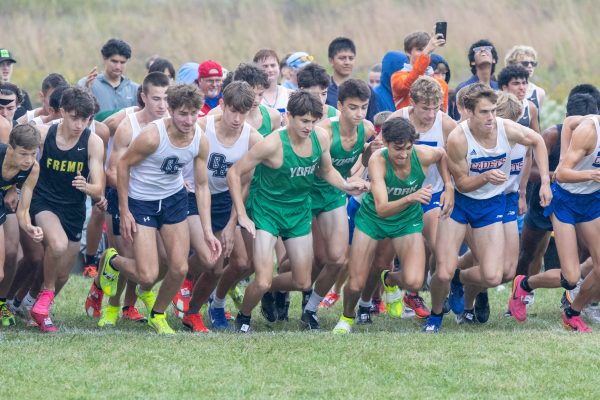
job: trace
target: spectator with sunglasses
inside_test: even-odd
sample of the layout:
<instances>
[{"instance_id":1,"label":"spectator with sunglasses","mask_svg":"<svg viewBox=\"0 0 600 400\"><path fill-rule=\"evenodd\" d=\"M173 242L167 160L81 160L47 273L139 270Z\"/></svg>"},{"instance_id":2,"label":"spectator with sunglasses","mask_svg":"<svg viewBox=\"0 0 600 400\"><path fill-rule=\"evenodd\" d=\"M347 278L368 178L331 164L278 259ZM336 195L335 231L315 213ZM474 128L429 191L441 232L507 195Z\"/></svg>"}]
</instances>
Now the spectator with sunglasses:
<instances>
[{"instance_id":1,"label":"spectator with sunglasses","mask_svg":"<svg viewBox=\"0 0 600 400\"><path fill-rule=\"evenodd\" d=\"M505 66L515 65L519 65L525 68L529 72L528 86L526 96L540 111L546 94L545 90L530 81L538 64L537 59L537 53L535 49L529 46L521 45L517 45L510 49L505 58Z\"/></svg>"},{"instance_id":2,"label":"spectator with sunglasses","mask_svg":"<svg viewBox=\"0 0 600 400\"><path fill-rule=\"evenodd\" d=\"M471 68L472 77L458 85L454 91L455 94L462 88L468 85L479 82L491 87L492 89L499 90L498 84L494 78L495 65L498 61L498 54L492 42L486 39L475 42L470 46L468 54L469 63ZM451 101L452 107L449 107L448 114L454 119L458 121L461 117L455 101Z\"/></svg>"}]
</instances>

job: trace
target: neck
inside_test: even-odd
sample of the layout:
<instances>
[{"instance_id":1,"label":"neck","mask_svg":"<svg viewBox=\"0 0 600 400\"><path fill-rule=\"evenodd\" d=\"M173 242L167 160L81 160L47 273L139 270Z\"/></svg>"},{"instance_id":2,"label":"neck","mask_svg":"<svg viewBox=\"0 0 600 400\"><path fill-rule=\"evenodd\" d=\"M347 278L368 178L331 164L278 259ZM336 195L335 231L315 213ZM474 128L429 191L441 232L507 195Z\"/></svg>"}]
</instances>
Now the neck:
<instances>
[{"instance_id":1,"label":"neck","mask_svg":"<svg viewBox=\"0 0 600 400\"><path fill-rule=\"evenodd\" d=\"M309 137L305 138L288 127L288 137L291 143L294 144L300 144L304 142L309 139Z\"/></svg>"},{"instance_id":2,"label":"neck","mask_svg":"<svg viewBox=\"0 0 600 400\"><path fill-rule=\"evenodd\" d=\"M235 137L241 134L241 132L243 128L243 123L238 129L234 129L224 124L222 117L219 121L216 121L215 125L215 129L217 132L217 134L221 133L220 134L226 137Z\"/></svg>"},{"instance_id":3,"label":"neck","mask_svg":"<svg viewBox=\"0 0 600 400\"><path fill-rule=\"evenodd\" d=\"M111 77L106 71L105 74L105 79L114 87L118 86L120 84L121 80L121 76Z\"/></svg>"},{"instance_id":4,"label":"neck","mask_svg":"<svg viewBox=\"0 0 600 400\"><path fill-rule=\"evenodd\" d=\"M345 82L346 80L350 79L350 76L344 76L346 77L339 75L335 70L332 77L333 79L333 80L338 86Z\"/></svg>"},{"instance_id":5,"label":"neck","mask_svg":"<svg viewBox=\"0 0 600 400\"><path fill-rule=\"evenodd\" d=\"M278 86L277 81L273 81L275 82L271 82L269 87L265 89L265 94L267 93L272 94L276 94L278 90Z\"/></svg>"},{"instance_id":6,"label":"neck","mask_svg":"<svg viewBox=\"0 0 600 400\"><path fill-rule=\"evenodd\" d=\"M431 124L427 124L423 123L417 119L414 115L414 109L410 109L409 114L409 118L415 127L418 133L425 132L429 130L433 125L435 123L435 119Z\"/></svg>"},{"instance_id":7,"label":"neck","mask_svg":"<svg viewBox=\"0 0 600 400\"><path fill-rule=\"evenodd\" d=\"M85 128L80 132L73 132L66 129L64 123L62 122L58 125L57 130L57 135L60 134L68 139L78 138L83 132L87 127Z\"/></svg>"},{"instance_id":8,"label":"neck","mask_svg":"<svg viewBox=\"0 0 600 400\"><path fill-rule=\"evenodd\" d=\"M491 65L487 64L482 66L477 67L476 74L480 82L489 85L491 81L491 69L492 71Z\"/></svg>"},{"instance_id":9,"label":"neck","mask_svg":"<svg viewBox=\"0 0 600 400\"><path fill-rule=\"evenodd\" d=\"M352 136L356 134L357 132L357 126L354 125L350 122L345 119L347 118L343 118L342 114L340 114L339 122L340 128L340 135L343 136Z\"/></svg>"}]
</instances>

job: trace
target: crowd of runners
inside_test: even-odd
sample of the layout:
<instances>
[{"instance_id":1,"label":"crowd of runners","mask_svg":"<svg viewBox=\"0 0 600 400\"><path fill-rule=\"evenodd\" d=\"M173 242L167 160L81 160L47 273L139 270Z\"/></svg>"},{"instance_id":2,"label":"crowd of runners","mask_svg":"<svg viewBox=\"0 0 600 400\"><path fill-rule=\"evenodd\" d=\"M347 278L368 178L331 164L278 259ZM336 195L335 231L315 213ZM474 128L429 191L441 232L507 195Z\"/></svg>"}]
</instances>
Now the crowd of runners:
<instances>
[{"instance_id":1,"label":"crowd of runners","mask_svg":"<svg viewBox=\"0 0 600 400\"><path fill-rule=\"evenodd\" d=\"M416 31L405 37L403 51L390 51L369 71L368 82L352 77L357 51L350 38L338 37L329 44L327 60L318 60L302 50L281 57L272 49L263 49L228 72L215 60L185 63L177 71L169 60L156 56L147 60L147 74L139 86L124 75L133 50L124 40L110 39L102 47L103 69L95 68L73 85L56 70L41 82L40 107L33 109L28 94L11 81L12 69L19 66L12 50L0 48L0 149L2 201L0 207L0 325L10 329L20 319L43 332L56 332L51 305L69 279L85 235L84 275L92 278L84 312L105 328L115 326L120 319L146 323L160 334L176 333L165 317L170 308L192 332L232 330L244 333L252 330L251 314L256 307L268 322L288 321L291 292L302 292L301 326L319 331L318 311L343 301L343 311L332 333L350 333L354 324L372 324L372 316L385 312L392 318L423 318L423 332L438 333L445 314L454 313L459 324L485 324L491 316L487 290L512 281L503 316L523 323L537 288L563 288L562 323L569 330L591 332L583 317L600 324L600 246L592 244L600 235L600 93L592 84L575 85L568 97L564 123L541 130L545 91L530 81L538 64L534 48L516 44L501 61L492 42L480 39L467 49L472 77L450 90L451 67L441 55L445 36ZM560 265L542 265L551 237L557 249ZM110 246L100 253L97 248L105 231ZM237 309L226 311L228 295ZM430 291L430 308L420 293ZM85 232L87 200L91 205ZM328 61L333 76L322 66ZM240 282L249 281L242 293Z\"/></svg>"}]
</instances>

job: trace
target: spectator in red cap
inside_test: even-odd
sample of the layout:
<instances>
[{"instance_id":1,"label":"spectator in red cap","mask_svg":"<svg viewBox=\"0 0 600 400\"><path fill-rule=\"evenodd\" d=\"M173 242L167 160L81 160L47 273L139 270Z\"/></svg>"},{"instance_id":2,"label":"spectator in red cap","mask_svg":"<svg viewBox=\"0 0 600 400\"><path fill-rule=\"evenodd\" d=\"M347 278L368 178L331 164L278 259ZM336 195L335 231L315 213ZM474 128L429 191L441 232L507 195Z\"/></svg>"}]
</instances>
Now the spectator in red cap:
<instances>
[{"instance_id":1,"label":"spectator in red cap","mask_svg":"<svg viewBox=\"0 0 600 400\"><path fill-rule=\"evenodd\" d=\"M200 111L200 116L206 115L209 111L217 106L222 96L221 90L222 88L223 70L220 64L212 60L207 60L199 64L198 71L198 77L197 81L198 85L205 97L204 105Z\"/></svg>"}]
</instances>

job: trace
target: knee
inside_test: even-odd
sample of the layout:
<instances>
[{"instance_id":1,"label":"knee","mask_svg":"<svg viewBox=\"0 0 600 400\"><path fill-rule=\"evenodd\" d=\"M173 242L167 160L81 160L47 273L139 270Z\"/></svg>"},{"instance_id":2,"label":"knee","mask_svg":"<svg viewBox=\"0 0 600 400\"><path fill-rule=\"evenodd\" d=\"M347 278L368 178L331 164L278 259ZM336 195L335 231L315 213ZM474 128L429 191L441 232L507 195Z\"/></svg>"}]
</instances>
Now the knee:
<instances>
[{"instance_id":1,"label":"knee","mask_svg":"<svg viewBox=\"0 0 600 400\"><path fill-rule=\"evenodd\" d=\"M272 281L272 277L268 276L269 277L257 277L255 280L255 284L257 288L261 293L265 293L270 290Z\"/></svg>"},{"instance_id":2,"label":"knee","mask_svg":"<svg viewBox=\"0 0 600 400\"><path fill-rule=\"evenodd\" d=\"M174 264L170 266L170 270L169 271L173 276L178 277L185 277L188 271L188 263L186 262L183 262L179 263L174 263Z\"/></svg>"},{"instance_id":3,"label":"knee","mask_svg":"<svg viewBox=\"0 0 600 400\"><path fill-rule=\"evenodd\" d=\"M293 284L297 290L301 290L303 291L310 290L312 282L311 281L310 276L306 277L293 277Z\"/></svg>"},{"instance_id":4,"label":"knee","mask_svg":"<svg viewBox=\"0 0 600 400\"><path fill-rule=\"evenodd\" d=\"M364 280L362 280L355 278L349 277L349 278L346 284L346 289L351 292L355 293L359 293L363 291L362 290L364 286Z\"/></svg>"},{"instance_id":5,"label":"knee","mask_svg":"<svg viewBox=\"0 0 600 400\"><path fill-rule=\"evenodd\" d=\"M449 272L442 268L438 267L436 270L433 275L433 279L437 279L440 282L445 284L450 282L453 277L453 274L447 273Z\"/></svg>"},{"instance_id":6,"label":"knee","mask_svg":"<svg viewBox=\"0 0 600 400\"><path fill-rule=\"evenodd\" d=\"M409 278L404 282L403 286L405 290L413 292L417 292L421 290L423 285L423 276L419 277Z\"/></svg>"},{"instance_id":7,"label":"knee","mask_svg":"<svg viewBox=\"0 0 600 400\"><path fill-rule=\"evenodd\" d=\"M502 271L498 271L498 272L486 275L483 276L483 282L485 286L490 287L495 287L501 284L502 282L503 275Z\"/></svg>"},{"instance_id":8,"label":"knee","mask_svg":"<svg viewBox=\"0 0 600 400\"><path fill-rule=\"evenodd\" d=\"M52 240L48 243L48 247L46 250L51 252L52 253L56 256L60 256L64 255L67 251L68 247L68 241L66 240L62 240L58 239L60 240Z\"/></svg>"},{"instance_id":9,"label":"knee","mask_svg":"<svg viewBox=\"0 0 600 400\"><path fill-rule=\"evenodd\" d=\"M138 277L138 282L141 286L146 287L154 285L158 277L158 271L150 271L146 270L146 271L141 272Z\"/></svg>"},{"instance_id":10,"label":"knee","mask_svg":"<svg viewBox=\"0 0 600 400\"><path fill-rule=\"evenodd\" d=\"M245 272L250 268L248 258L245 256L237 255L235 255L229 258L229 266L235 270L242 272Z\"/></svg>"},{"instance_id":11,"label":"knee","mask_svg":"<svg viewBox=\"0 0 600 400\"><path fill-rule=\"evenodd\" d=\"M571 290L575 288L580 278L580 274L573 274L573 273L565 275L561 272L560 275L560 279L561 285L563 288L567 290Z\"/></svg>"}]
</instances>

